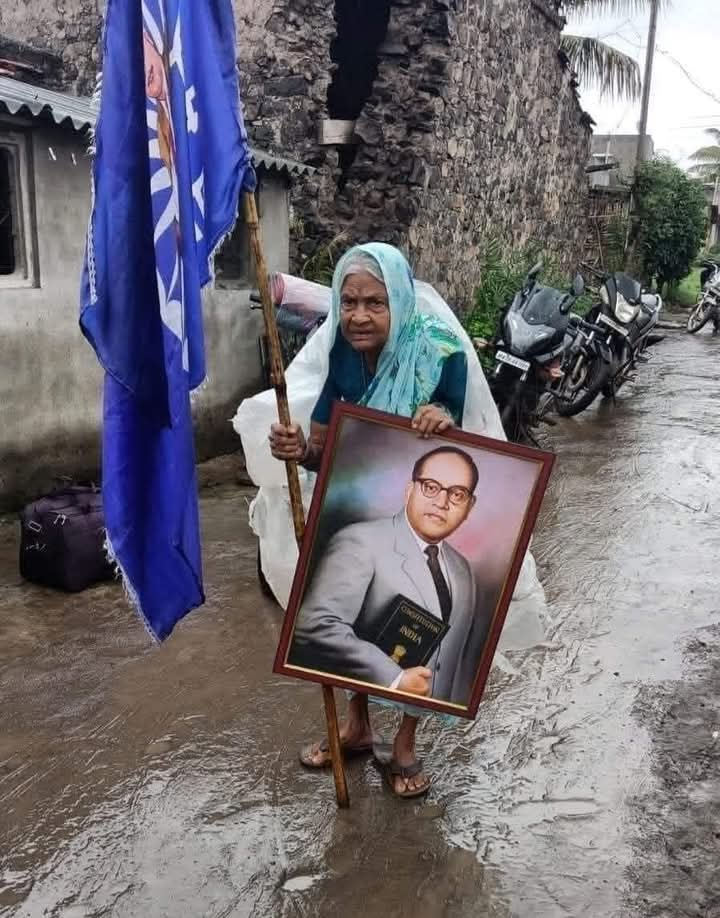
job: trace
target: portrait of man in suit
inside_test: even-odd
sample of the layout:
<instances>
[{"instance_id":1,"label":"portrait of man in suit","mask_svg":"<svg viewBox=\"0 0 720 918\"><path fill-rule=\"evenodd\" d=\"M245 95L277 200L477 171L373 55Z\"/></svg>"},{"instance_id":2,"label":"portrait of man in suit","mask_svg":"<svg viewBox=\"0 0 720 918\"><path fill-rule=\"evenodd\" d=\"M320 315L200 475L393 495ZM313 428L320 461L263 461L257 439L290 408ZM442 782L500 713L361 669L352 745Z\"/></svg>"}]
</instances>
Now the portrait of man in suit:
<instances>
[{"instance_id":1,"label":"portrait of man in suit","mask_svg":"<svg viewBox=\"0 0 720 918\"><path fill-rule=\"evenodd\" d=\"M423 454L409 471L404 504L393 516L345 526L330 539L312 575L298 613L288 659L288 663L365 683L460 705L468 705L490 621L490 613L478 611L478 591L470 563L447 541L465 522L475 509L480 473L468 452L448 443ZM447 627L440 643L424 666L400 667L404 651L398 647L395 654L385 652L374 642L399 594Z\"/></svg>"}]
</instances>

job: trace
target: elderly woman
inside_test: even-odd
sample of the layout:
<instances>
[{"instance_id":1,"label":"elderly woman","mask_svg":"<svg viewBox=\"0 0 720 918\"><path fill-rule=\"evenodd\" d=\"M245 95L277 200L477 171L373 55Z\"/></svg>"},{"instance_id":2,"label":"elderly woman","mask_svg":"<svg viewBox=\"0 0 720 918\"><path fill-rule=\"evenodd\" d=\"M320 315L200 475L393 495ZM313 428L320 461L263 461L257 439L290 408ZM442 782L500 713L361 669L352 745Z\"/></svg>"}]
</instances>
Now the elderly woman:
<instances>
[{"instance_id":1,"label":"elderly woman","mask_svg":"<svg viewBox=\"0 0 720 918\"><path fill-rule=\"evenodd\" d=\"M387 245L375 244L352 249L339 264L336 274L334 296L339 303L339 326L330 355L328 375L312 414L309 438L296 424L286 429L277 423L272 426L270 440L272 453L277 459L298 461L309 470L316 470L320 461L333 401L338 400L367 405L400 414L413 416L413 425L421 435L428 437L441 432L462 421L467 379L467 359L460 341L440 321L418 315L416 308L412 275L409 266L399 251Z\"/></svg>"},{"instance_id":2,"label":"elderly woman","mask_svg":"<svg viewBox=\"0 0 720 918\"><path fill-rule=\"evenodd\" d=\"M503 439L502 429L481 368L472 347L452 311L430 287L416 283L404 255L389 245L375 243L354 247L341 260L334 275L331 314L318 336L305 347L313 356L300 354L288 373L289 394L294 418L310 406L309 431L297 422L288 426L272 424L269 437L271 454L278 460L295 460L310 473L320 464L333 400L343 400L411 418L419 436L431 437L456 425ZM394 792L403 798L425 794L431 785L415 752L415 737L420 709L402 706L403 718L392 746L388 772ZM366 694L352 695L348 715L339 732L346 755L368 752L374 748ZM275 517L284 516L290 529L286 508L270 497L272 486L259 496L252 525L261 532L262 555L273 551L271 537L262 543L262 536L280 532ZM248 455L256 453L251 432L262 415L244 402L235 421ZM301 762L309 768L323 768L331 764L327 742L316 742L300 751ZM524 592L532 593L535 610L542 595L529 555L524 572ZM536 619L525 628L525 645L543 638ZM422 688L403 687L412 693L423 694Z\"/></svg>"}]
</instances>

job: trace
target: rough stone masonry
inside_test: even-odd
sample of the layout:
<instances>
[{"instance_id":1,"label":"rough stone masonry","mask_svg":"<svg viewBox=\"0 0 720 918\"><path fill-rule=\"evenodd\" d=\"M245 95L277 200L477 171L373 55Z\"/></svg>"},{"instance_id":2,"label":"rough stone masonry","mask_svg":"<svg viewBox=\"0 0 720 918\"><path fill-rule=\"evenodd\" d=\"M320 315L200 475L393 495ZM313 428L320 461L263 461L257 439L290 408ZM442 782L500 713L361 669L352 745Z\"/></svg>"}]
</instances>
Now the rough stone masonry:
<instances>
[{"instance_id":1,"label":"rough stone masonry","mask_svg":"<svg viewBox=\"0 0 720 918\"><path fill-rule=\"evenodd\" d=\"M235 0L245 107L251 138L259 146L312 163L319 171L293 188L295 268L321 244L344 232L348 241L376 239L397 243L407 252L419 275L436 284L459 308L468 304L479 275L478 261L487 238L498 235L509 248L535 241L571 269L580 257L589 192L584 170L589 154L591 122L580 106L573 76L558 50L563 21L553 0L334 0ZM79 92L91 91L97 67L101 0L20 0L0 11L0 34L54 50L63 58L67 86ZM355 120L354 139L345 145L322 146L317 136L325 119Z\"/></svg>"},{"instance_id":2,"label":"rough stone masonry","mask_svg":"<svg viewBox=\"0 0 720 918\"><path fill-rule=\"evenodd\" d=\"M278 0L264 3L265 41L242 44L246 110L252 131L260 144L287 152L318 167L318 173L294 190L297 227L305 236L296 240L298 257L310 254L319 243L342 231L352 240L380 239L398 244L407 251L419 275L437 284L460 307L468 304L479 275L478 260L488 236L497 235L510 247L536 241L570 268L576 267L582 245L588 198L586 171L592 123L579 104L573 76L558 51L562 22L555 2L536 0L379 0L372 4L336 0L332 17L324 0ZM318 144L318 127L324 118L355 119L356 144L324 148Z\"/></svg>"}]
</instances>

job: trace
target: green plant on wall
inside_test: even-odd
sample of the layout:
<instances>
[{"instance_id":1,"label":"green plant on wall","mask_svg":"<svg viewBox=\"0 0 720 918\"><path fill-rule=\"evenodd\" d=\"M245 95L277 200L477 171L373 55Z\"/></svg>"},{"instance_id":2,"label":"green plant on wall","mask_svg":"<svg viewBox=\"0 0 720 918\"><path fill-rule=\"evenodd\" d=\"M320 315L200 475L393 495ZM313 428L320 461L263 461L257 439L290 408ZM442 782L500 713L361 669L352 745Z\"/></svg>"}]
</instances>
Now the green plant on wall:
<instances>
[{"instance_id":1,"label":"green plant on wall","mask_svg":"<svg viewBox=\"0 0 720 918\"><path fill-rule=\"evenodd\" d=\"M491 339L496 331L501 313L507 304L522 285L527 272L532 265L532 254L528 251L505 252L502 243L498 238L491 238L486 245L479 264L480 279L475 292L473 309L465 316L464 325L471 338Z\"/></svg>"},{"instance_id":2,"label":"green plant on wall","mask_svg":"<svg viewBox=\"0 0 720 918\"><path fill-rule=\"evenodd\" d=\"M331 286L335 267L347 247L347 237L346 233L340 233L327 243L320 245L310 257L303 263L300 273L303 279L315 282L327 286Z\"/></svg>"},{"instance_id":3,"label":"green plant on wall","mask_svg":"<svg viewBox=\"0 0 720 918\"><path fill-rule=\"evenodd\" d=\"M533 243L519 250L506 250L498 237L488 240L480 261L479 282L475 292L473 309L464 317L464 325L471 338L492 339L497 330L500 317L505 308L520 289L530 268L538 261L542 261L543 267L538 279L543 284L562 290L570 288L572 279L555 258L542 254L541 245ZM574 311L582 314L590 308L592 298L589 293L575 303Z\"/></svg>"},{"instance_id":4,"label":"green plant on wall","mask_svg":"<svg viewBox=\"0 0 720 918\"><path fill-rule=\"evenodd\" d=\"M628 218L616 214L611 217L601 234L601 239L603 262L604 269L609 272L623 271L625 266L625 256L628 227Z\"/></svg>"}]
</instances>

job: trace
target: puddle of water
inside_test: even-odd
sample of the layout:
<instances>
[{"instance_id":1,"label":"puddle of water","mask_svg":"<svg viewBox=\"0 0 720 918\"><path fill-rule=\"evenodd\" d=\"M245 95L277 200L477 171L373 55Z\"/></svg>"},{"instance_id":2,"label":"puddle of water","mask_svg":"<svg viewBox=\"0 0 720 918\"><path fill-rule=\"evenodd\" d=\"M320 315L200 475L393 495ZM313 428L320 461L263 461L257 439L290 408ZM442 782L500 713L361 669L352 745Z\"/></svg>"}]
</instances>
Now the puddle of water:
<instances>
[{"instance_id":1,"label":"puddle of water","mask_svg":"<svg viewBox=\"0 0 720 918\"><path fill-rule=\"evenodd\" d=\"M300 875L287 880L282 886L282 890L286 892L303 892L310 889L323 878L319 875L308 875L304 876Z\"/></svg>"},{"instance_id":2,"label":"puddle of water","mask_svg":"<svg viewBox=\"0 0 720 918\"><path fill-rule=\"evenodd\" d=\"M720 465L714 405L720 350L702 339L670 337L615 407L601 406L549 434L560 459L534 546L551 605L547 643L529 652L508 654L506 667L494 671L477 724L453 730L423 721L420 736L426 766L435 781L429 799L412 804L389 796L369 762L355 762L349 770L352 810L337 813L330 774L304 773L297 764L297 748L323 731L319 689L272 676L281 615L257 590L255 545L246 523L246 493L214 491L203 499L208 604L160 648L152 648L118 589L108 584L73 599L22 585L17 578L16 527L0 527L0 844L3 856L0 918L99 914L169 918L185 915L292 918L299 900L291 895L310 891L317 916L400 918L411 905L415 918L537 918L541 916L619 916L635 839L631 803L651 778L649 733L632 712L640 684L680 678L688 669L679 650L687 637L719 616L715 587L720 546ZM717 721L704 727L705 741L717 747ZM674 422L675 417L693 418L692 427Z\"/></svg>"}]
</instances>

